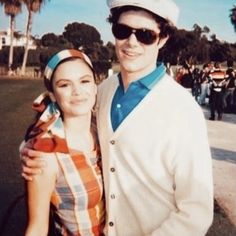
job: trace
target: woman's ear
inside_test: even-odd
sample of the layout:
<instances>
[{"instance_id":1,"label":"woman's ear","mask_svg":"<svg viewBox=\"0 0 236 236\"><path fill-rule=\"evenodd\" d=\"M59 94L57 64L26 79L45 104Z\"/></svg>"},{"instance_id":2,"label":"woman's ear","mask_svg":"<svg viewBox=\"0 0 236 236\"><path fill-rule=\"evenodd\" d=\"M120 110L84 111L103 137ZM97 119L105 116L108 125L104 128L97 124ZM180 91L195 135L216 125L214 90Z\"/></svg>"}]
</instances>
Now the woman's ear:
<instances>
[{"instance_id":1,"label":"woman's ear","mask_svg":"<svg viewBox=\"0 0 236 236\"><path fill-rule=\"evenodd\" d=\"M163 37L159 39L158 44L159 45L157 45L159 50L164 46L169 38L169 36L165 36L167 37Z\"/></svg>"},{"instance_id":2,"label":"woman's ear","mask_svg":"<svg viewBox=\"0 0 236 236\"><path fill-rule=\"evenodd\" d=\"M49 96L52 102L56 102L56 99L53 93L51 92L49 92Z\"/></svg>"}]
</instances>

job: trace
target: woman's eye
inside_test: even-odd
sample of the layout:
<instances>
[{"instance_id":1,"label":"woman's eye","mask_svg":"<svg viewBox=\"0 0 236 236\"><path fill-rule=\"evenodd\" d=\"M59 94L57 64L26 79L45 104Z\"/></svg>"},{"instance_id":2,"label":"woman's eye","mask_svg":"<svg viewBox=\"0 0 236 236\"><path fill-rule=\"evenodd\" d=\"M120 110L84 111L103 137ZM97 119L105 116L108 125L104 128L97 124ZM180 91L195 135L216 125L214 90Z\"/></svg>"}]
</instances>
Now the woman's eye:
<instances>
[{"instance_id":1,"label":"woman's eye","mask_svg":"<svg viewBox=\"0 0 236 236\"><path fill-rule=\"evenodd\" d=\"M63 88L61 87L66 87L70 84L66 83L62 83L57 85L59 86L57 87Z\"/></svg>"},{"instance_id":2,"label":"woman's eye","mask_svg":"<svg viewBox=\"0 0 236 236\"><path fill-rule=\"evenodd\" d=\"M88 83L92 82L88 79L85 79L81 80L81 83Z\"/></svg>"},{"instance_id":3,"label":"woman's eye","mask_svg":"<svg viewBox=\"0 0 236 236\"><path fill-rule=\"evenodd\" d=\"M81 78L80 79L80 83L90 83L94 80L92 76L88 75L86 75Z\"/></svg>"}]
</instances>

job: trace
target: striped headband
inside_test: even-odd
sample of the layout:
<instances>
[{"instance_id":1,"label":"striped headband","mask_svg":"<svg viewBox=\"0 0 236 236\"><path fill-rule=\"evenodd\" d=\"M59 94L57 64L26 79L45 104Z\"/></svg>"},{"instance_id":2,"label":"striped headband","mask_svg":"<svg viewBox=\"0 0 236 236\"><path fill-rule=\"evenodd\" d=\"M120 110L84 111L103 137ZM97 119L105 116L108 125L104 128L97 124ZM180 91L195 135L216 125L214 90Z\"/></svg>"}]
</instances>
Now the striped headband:
<instances>
[{"instance_id":1,"label":"striped headband","mask_svg":"<svg viewBox=\"0 0 236 236\"><path fill-rule=\"evenodd\" d=\"M44 74L45 79L50 80L53 73L58 64L63 60L67 59L68 58L79 58L81 59L88 64L91 69L93 69L92 63L91 62L87 55L86 55L80 51L75 49L66 49L59 52L53 56L52 56L47 65L45 69Z\"/></svg>"}]
</instances>

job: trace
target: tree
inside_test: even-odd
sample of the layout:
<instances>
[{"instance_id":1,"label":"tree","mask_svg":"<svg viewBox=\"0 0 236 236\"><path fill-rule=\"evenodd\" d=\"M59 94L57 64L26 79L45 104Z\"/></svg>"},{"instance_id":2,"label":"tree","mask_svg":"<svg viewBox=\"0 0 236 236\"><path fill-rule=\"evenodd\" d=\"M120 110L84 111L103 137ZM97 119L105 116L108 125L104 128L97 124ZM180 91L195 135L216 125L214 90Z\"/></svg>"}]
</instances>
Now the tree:
<instances>
[{"instance_id":1,"label":"tree","mask_svg":"<svg viewBox=\"0 0 236 236\"><path fill-rule=\"evenodd\" d=\"M4 8L5 14L9 16L10 18L10 47L9 51L8 68L8 72L9 74L12 68L13 60L13 45L15 26L15 18L17 14L21 12L21 1L19 0L0 0L1 5L4 5Z\"/></svg>"},{"instance_id":2,"label":"tree","mask_svg":"<svg viewBox=\"0 0 236 236\"><path fill-rule=\"evenodd\" d=\"M108 48L100 43L96 42L94 44L88 45L84 47L84 52L89 56L92 61L94 68L96 72L99 76L100 78L104 78L107 77L108 73L108 69L112 67L111 66L110 52Z\"/></svg>"},{"instance_id":3,"label":"tree","mask_svg":"<svg viewBox=\"0 0 236 236\"><path fill-rule=\"evenodd\" d=\"M66 39L63 35L58 35L60 36L53 34L55 33L47 33L42 36L41 41L42 46L47 47L55 47L63 49L66 48L74 48L73 44Z\"/></svg>"},{"instance_id":4,"label":"tree","mask_svg":"<svg viewBox=\"0 0 236 236\"><path fill-rule=\"evenodd\" d=\"M82 47L91 46L92 44L97 42L98 43L102 44L101 38L100 34L95 27L89 25L84 23L74 22L75 23L68 24L65 28L63 35L69 42L73 43L74 47L78 49L78 48Z\"/></svg>"},{"instance_id":5,"label":"tree","mask_svg":"<svg viewBox=\"0 0 236 236\"><path fill-rule=\"evenodd\" d=\"M115 45L111 42L109 41L106 46L107 50L108 48L109 54L109 60L112 62L117 62L118 58L117 60L117 56L115 52Z\"/></svg>"},{"instance_id":6,"label":"tree","mask_svg":"<svg viewBox=\"0 0 236 236\"><path fill-rule=\"evenodd\" d=\"M236 5L234 5L234 7L229 11L231 11L230 18L232 24L233 24L235 32L236 30Z\"/></svg>"},{"instance_id":7,"label":"tree","mask_svg":"<svg viewBox=\"0 0 236 236\"><path fill-rule=\"evenodd\" d=\"M39 11L40 11L41 8L43 3L45 3L46 0L23 0L23 1L26 6L28 13L28 17L26 29L26 39L25 50L22 65L21 72L24 76L25 72L25 70L27 61L29 46L29 42L31 35L33 20L33 14Z\"/></svg>"},{"instance_id":8,"label":"tree","mask_svg":"<svg viewBox=\"0 0 236 236\"><path fill-rule=\"evenodd\" d=\"M166 44L160 51L158 60L160 59L166 63L168 62L173 65L178 64L183 64L187 61L193 63L204 63L209 60L209 43L207 35L211 30L206 26L202 28L197 24L193 24L193 30L188 31L183 29L175 29L171 37Z\"/></svg>"},{"instance_id":9,"label":"tree","mask_svg":"<svg viewBox=\"0 0 236 236\"><path fill-rule=\"evenodd\" d=\"M205 26L202 28L197 24L194 24L193 27L194 30L193 31L198 38L201 38L203 33L204 33L208 34L210 31L209 27Z\"/></svg>"},{"instance_id":10,"label":"tree","mask_svg":"<svg viewBox=\"0 0 236 236\"><path fill-rule=\"evenodd\" d=\"M48 34L44 34L41 39L41 42L42 46L47 47L55 46L57 41L58 36L53 33L46 33Z\"/></svg>"},{"instance_id":11,"label":"tree","mask_svg":"<svg viewBox=\"0 0 236 236\"><path fill-rule=\"evenodd\" d=\"M230 45L227 43L221 43L218 39L217 40L215 35L212 35L211 37L212 41L208 43L210 43L210 50L209 48L210 60L213 61L222 62L232 58L231 53Z\"/></svg>"}]
</instances>

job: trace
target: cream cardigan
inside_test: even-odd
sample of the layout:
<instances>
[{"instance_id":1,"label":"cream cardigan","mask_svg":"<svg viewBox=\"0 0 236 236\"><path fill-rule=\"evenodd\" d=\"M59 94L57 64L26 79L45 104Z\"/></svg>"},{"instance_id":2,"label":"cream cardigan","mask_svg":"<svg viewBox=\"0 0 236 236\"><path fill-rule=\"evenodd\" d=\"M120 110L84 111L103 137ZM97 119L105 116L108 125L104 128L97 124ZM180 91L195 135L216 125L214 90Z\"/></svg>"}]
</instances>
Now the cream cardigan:
<instances>
[{"instance_id":1,"label":"cream cardigan","mask_svg":"<svg viewBox=\"0 0 236 236\"><path fill-rule=\"evenodd\" d=\"M114 76L104 81L100 87L98 97L98 129L102 154L107 216L107 222L104 234L111 236L142 236L146 235L159 236L204 236L213 220L213 194L212 165L205 121L201 109L190 94L166 74L125 119L114 133L112 129L110 117L110 112L112 99L118 85L118 78Z\"/></svg>"}]
</instances>

